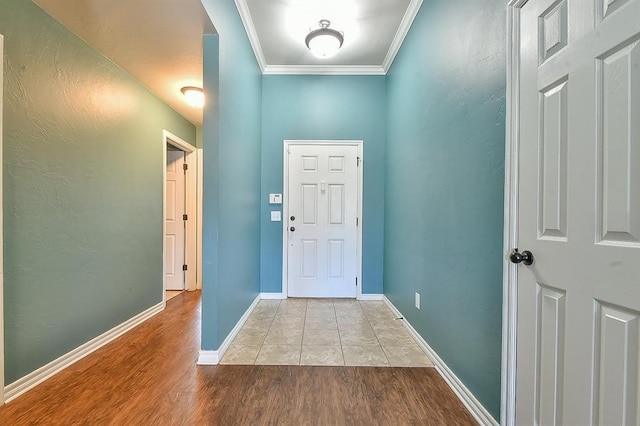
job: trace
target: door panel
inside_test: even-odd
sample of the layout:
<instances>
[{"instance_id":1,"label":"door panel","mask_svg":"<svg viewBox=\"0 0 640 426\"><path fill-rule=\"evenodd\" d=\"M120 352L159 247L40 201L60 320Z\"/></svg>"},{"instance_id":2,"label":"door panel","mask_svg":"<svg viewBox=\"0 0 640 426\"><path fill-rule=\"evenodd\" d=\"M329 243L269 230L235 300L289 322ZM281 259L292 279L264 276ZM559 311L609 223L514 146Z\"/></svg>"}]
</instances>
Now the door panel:
<instances>
[{"instance_id":1,"label":"door panel","mask_svg":"<svg viewBox=\"0 0 640 426\"><path fill-rule=\"evenodd\" d=\"M357 146L343 144L291 144L287 153L289 174L286 178L288 208L286 265L287 269L288 295L294 297L356 297L357 255L357 228L356 224L358 200Z\"/></svg>"},{"instance_id":2,"label":"door panel","mask_svg":"<svg viewBox=\"0 0 640 426\"><path fill-rule=\"evenodd\" d=\"M520 41L519 110L518 249L533 251L534 264L518 266L517 318L516 424L567 425L611 424L640 425L640 226L640 0L529 0L520 10Z\"/></svg>"},{"instance_id":3,"label":"door panel","mask_svg":"<svg viewBox=\"0 0 640 426\"><path fill-rule=\"evenodd\" d=\"M602 133L598 141L599 160L601 172L597 176L599 188L601 192L600 203L601 226L600 235L601 241L613 244L619 243L637 245L640 241L640 119L640 106L637 101L640 97L640 41L635 41L614 50L597 60L597 69L598 79L601 85L601 95L597 106L598 110L599 123Z\"/></svg>"},{"instance_id":4,"label":"door panel","mask_svg":"<svg viewBox=\"0 0 640 426\"><path fill-rule=\"evenodd\" d=\"M538 191L540 195L538 218L538 237L545 239L554 239L566 241L567 213L567 136L568 132L567 115L567 103L568 79L563 79L542 91L540 95L540 126L539 163L538 175L540 176Z\"/></svg>"},{"instance_id":5,"label":"door panel","mask_svg":"<svg viewBox=\"0 0 640 426\"><path fill-rule=\"evenodd\" d=\"M328 226L345 226L344 217L345 204L344 195L344 185L340 184L335 184L333 185L329 185L329 193L328 200L329 204L328 209L329 213L329 217Z\"/></svg>"},{"instance_id":6,"label":"door panel","mask_svg":"<svg viewBox=\"0 0 640 426\"><path fill-rule=\"evenodd\" d=\"M317 225L318 207L318 192L316 184L303 184L301 193L302 197L301 203L302 205L302 223L306 225Z\"/></svg>"},{"instance_id":7,"label":"door panel","mask_svg":"<svg viewBox=\"0 0 640 426\"><path fill-rule=\"evenodd\" d=\"M598 303L596 307L596 336L594 349L597 356L595 366L595 416L599 424L628 424L637 425L640 419L638 403L640 396L638 386L638 380L632 380L639 375L637 361L640 355L640 318L638 312L631 311L620 307L602 303Z\"/></svg>"},{"instance_id":8,"label":"door panel","mask_svg":"<svg viewBox=\"0 0 640 426\"><path fill-rule=\"evenodd\" d=\"M537 314L539 319L536 332L537 352L536 364L538 384L536 391L536 395L540 424L562 424L562 416L564 373L564 354L566 293L562 290L538 284Z\"/></svg>"}]
</instances>

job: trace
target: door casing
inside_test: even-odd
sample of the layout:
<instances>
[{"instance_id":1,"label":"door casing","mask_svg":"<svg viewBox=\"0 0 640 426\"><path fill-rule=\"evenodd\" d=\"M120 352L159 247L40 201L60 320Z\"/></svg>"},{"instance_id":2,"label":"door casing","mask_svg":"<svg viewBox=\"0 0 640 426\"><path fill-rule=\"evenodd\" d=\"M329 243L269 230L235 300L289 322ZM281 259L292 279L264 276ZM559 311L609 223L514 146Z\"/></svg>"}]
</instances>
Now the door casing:
<instances>
[{"instance_id":1,"label":"door casing","mask_svg":"<svg viewBox=\"0 0 640 426\"><path fill-rule=\"evenodd\" d=\"M189 291L195 290L198 286L198 280L201 275L201 266L198 260L201 259L200 241L201 239L198 234L198 189L201 185L201 173L198 173L198 150L193 146L176 136L165 130L163 133L163 198L163 213L162 211L163 235L162 253L163 259L163 301L166 295L165 268L166 244L165 245L166 225L166 148L167 144L186 152L185 161L191 173L187 173L186 180L186 213L188 216L185 238L186 238L185 249L185 262L188 266L185 282L185 289Z\"/></svg>"},{"instance_id":2,"label":"door casing","mask_svg":"<svg viewBox=\"0 0 640 426\"><path fill-rule=\"evenodd\" d=\"M358 284L356 290L356 299L362 298L362 230L363 226L362 209L363 185L363 171L364 167L363 150L364 145L362 140L284 140L283 149L283 193L282 216L283 248L282 287L282 298L287 298L288 292L288 255L289 233L287 231L286 220L289 216L288 211L288 184L289 166L287 153L290 146L295 145L320 145L329 146L333 145L340 146L348 145L357 147L358 151L359 165L357 175L357 191L358 197L356 210L358 219L358 225L356 231L356 272Z\"/></svg>"},{"instance_id":3,"label":"door casing","mask_svg":"<svg viewBox=\"0 0 640 426\"><path fill-rule=\"evenodd\" d=\"M507 72L506 101L507 105L506 124L505 167L504 241L503 272L503 310L501 386L501 424L505 426L515 426L516 351L517 307L517 265L512 263L508 259L508 254L512 247L518 247L518 204L519 142L519 85L520 64L518 59L520 48L520 10L529 0L510 0L507 6Z\"/></svg>"}]
</instances>

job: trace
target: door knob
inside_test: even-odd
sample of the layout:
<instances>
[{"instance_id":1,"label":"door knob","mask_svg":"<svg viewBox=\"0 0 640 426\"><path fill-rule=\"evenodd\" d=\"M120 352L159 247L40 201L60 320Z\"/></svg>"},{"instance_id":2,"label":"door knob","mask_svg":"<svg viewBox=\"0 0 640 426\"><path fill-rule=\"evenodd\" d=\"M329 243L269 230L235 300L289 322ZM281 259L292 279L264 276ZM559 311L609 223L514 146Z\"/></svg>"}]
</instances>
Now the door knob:
<instances>
[{"instance_id":1,"label":"door knob","mask_svg":"<svg viewBox=\"0 0 640 426\"><path fill-rule=\"evenodd\" d=\"M295 227L291 226L293 227L290 227L290 231L293 231L291 232L295 231Z\"/></svg>"},{"instance_id":2,"label":"door knob","mask_svg":"<svg viewBox=\"0 0 640 426\"><path fill-rule=\"evenodd\" d=\"M517 248L514 248L512 252L509 257L510 261L515 264L522 263L526 265L531 265L534 260L533 255L531 251L526 250L521 253L519 253Z\"/></svg>"}]
</instances>

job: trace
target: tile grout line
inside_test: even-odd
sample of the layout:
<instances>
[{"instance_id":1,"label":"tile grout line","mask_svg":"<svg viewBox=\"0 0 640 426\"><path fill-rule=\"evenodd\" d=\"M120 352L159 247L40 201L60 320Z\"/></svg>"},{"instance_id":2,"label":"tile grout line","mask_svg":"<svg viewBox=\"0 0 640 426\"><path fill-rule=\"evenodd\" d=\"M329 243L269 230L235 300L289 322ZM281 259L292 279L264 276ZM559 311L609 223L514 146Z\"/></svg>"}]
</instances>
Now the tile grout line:
<instances>
[{"instance_id":1,"label":"tile grout line","mask_svg":"<svg viewBox=\"0 0 640 426\"><path fill-rule=\"evenodd\" d=\"M308 300L306 300L305 303L305 309L303 325L302 336L300 343L300 350L298 358L298 364L296 365L301 365L301 358L303 345L304 343L304 339L306 332L307 311L308 309Z\"/></svg>"},{"instance_id":2,"label":"tile grout line","mask_svg":"<svg viewBox=\"0 0 640 426\"><path fill-rule=\"evenodd\" d=\"M253 365L256 365L257 360L264 346L264 342L271 329L272 326L275 319L275 317L280 306L281 302L278 302L277 307L276 305L276 310L267 330L267 331L262 339L262 341L260 345L260 348L257 353L253 361Z\"/></svg>"},{"instance_id":3,"label":"tile grout line","mask_svg":"<svg viewBox=\"0 0 640 426\"><path fill-rule=\"evenodd\" d=\"M389 367L392 367L391 362L388 357L385 351L384 350L383 346L378 337L378 335L375 330L369 319L369 316L367 312L363 309L365 317L370 326L373 331L375 337L381 351L382 351L383 355L387 361Z\"/></svg>"}]
</instances>

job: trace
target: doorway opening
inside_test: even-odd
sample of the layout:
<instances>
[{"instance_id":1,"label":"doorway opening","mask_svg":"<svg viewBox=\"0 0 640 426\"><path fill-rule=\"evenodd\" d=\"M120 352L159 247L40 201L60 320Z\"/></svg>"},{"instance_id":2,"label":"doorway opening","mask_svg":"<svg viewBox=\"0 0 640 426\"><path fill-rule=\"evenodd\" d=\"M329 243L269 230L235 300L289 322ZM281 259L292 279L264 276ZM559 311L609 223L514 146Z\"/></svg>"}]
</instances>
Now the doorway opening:
<instances>
[{"instance_id":1,"label":"doorway opening","mask_svg":"<svg viewBox=\"0 0 640 426\"><path fill-rule=\"evenodd\" d=\"M359 298L362 293L361 274L363 141L284 141L283 212L283 297Z\"/></svg>"},{"instance_id":2,"label":"doorway opening","mask_svg":"<svg viewBox=\"0 0 640 426\"><path fill-rule=\"evenodd\" d=\"M198 161L198 149L165 130L163 134L164 156L163 183L163 298L165 302L180 292L185 291L197 290L200 275L200 239L197 232L198 228L198 188L199 184Z\"/></svg>"}]
</instances>

